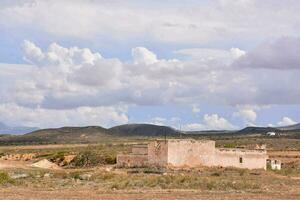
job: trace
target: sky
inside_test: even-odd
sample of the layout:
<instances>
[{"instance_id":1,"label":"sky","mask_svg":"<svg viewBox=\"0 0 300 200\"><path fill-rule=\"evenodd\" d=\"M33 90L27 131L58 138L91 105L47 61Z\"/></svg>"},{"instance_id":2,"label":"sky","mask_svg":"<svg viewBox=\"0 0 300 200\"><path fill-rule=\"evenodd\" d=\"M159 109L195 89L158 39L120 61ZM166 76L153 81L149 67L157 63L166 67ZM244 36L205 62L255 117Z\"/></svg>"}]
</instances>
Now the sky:
<instances>
[{"instance_id":1,"label":"sky","mask_svg":"<svg viewBox=\"0 0 300 200\"><path fill-rule=\"evenodd\" d=\"M67 126L78 126L97 125L105 127L128 123L148 123L171 126L183 130L232 130L250 126L284 126L294 124L300 121L300 1L296 0L188 0L184 1L174 0L157 1L133 0L9 0L0 0L0 122L13 126L31 126L43 128Z\"/></svg>"}]
</instances>

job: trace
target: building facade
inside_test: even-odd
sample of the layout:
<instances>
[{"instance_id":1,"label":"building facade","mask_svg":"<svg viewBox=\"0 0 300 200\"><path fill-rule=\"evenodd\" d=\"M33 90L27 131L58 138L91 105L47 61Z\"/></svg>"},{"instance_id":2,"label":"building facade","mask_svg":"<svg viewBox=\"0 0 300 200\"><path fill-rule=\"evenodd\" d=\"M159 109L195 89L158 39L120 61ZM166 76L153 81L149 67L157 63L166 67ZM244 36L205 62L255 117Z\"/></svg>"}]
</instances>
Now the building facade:
<instances>
[{"instance_id":1,"label":"building facade","mask_svg":"<svg viewBox=\"0 0 300 200\"><path fill-rule=\"evenodd\" d=\"M175 167L197 167L206 166L210 167L214 166L231 167L254 169L266 169L266 161L268 157L265 149L260 149L252 150L233 148L235 149L223 148L215 148L215 141L209 140L178 139L170 139L168 140L157 140L149 142L148 145L143 145L133 146L131 154L119 154L117 157L117 166L122 167Z\"/></svg>"}]
</instances>

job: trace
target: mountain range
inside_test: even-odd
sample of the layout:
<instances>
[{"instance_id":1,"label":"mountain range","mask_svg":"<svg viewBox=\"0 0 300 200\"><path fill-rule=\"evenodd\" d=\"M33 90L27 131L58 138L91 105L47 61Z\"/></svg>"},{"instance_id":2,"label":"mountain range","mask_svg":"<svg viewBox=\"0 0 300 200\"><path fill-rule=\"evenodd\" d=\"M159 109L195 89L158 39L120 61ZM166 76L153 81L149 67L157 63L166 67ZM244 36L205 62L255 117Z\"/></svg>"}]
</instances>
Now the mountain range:
<instances>
[{"instance_id":1,"label":"mountain range","mask_svg":"<svg viewBox=\"0 0 300 200\"><path fill-rule=\"evenodd\" d=\"M299 136L300 130L300 124L296 124L291 126L279 127L247 127L243 129L235 131L229 131L225 130L221 131L216 131L212 130L206 131L188 131L182 132L167 126L161 126L150 124L123 124L125 125L116 126L108 129L98 126L74 127L68 127L45 129L36 130L22 135L14 135L4 134L0 135L0 144L11 144L26 143L30 144L35 143L92 143L107 140L115 140L122 137L162 137L166 136L170 137L206 135L244 135L257 134L264 135L268 132L295 133ZM27 126L24 130L30 130Z\"/></svg>"},{"instance_id":2,"label":"mountain range","mask_svg":"<svg viewBox=\"0 0 300 200\"><path fill-rule=\"evenodd\" d=\"M282 130L300 130L300 123L296 123L298 124L295 124L287 126L277 127L277 129Z\"/></svg>"}]
</instances>

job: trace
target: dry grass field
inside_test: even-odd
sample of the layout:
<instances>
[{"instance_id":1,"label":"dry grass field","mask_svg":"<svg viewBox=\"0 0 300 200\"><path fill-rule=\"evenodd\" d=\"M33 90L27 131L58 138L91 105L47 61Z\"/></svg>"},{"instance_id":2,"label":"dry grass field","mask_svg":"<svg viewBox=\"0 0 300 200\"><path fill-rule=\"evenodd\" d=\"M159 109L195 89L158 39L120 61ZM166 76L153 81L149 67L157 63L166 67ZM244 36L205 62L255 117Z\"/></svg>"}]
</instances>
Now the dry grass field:
<instances>
[{"instance_id":1,"label":"dry grass field","mask_svg":"<svg viewBox=\"0 0 300 200\"><path fill-rule=\"evenodd\" d=\"M92 144L39 145L25 146L0 146L0 155L0 195L9 200L28 199L112 199L116 200L123 199L187 199L209 199L286 199L293 200L300 199L300 150L298 140L283 140L280 145L275 145L279 141L275 139L268 141L273 147L268 150L269 156L283 161L284 167L281 171L263 170L253 170L230 168L220 168L170 169L136 168L130 169L121 169L114 166L116 153L129 151L131 144L146 142L140 140L127 142ZM237 139L233 140L221 139L217 140L218 146L242 145L250 144L244 139ZM32 167L31 164L43 159L47 159L57 165L58 169ZM74 156L72 161L65 160L69 156ZM291 148L280 148L290 144ZM253 137L250 142L254 141Z\"/></svg>"}]
</instances>

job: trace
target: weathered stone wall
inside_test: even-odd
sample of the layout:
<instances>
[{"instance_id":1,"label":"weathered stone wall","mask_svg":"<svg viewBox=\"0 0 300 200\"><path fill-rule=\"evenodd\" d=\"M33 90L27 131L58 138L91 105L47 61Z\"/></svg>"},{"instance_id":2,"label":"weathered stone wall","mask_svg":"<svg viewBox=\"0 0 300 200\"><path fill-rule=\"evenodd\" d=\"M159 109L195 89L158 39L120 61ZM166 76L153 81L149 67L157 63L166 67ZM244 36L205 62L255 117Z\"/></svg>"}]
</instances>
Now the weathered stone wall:
<instances>
[{"instance_id":1,"label":"weathered stone wall","mask_svg":"<svg viewBox=\"0 0 300 200\"><path fill-rule=\"evenodd\" d=\"M268 157L265 149L256 150L236 149L226 149L228 148L221 149L215 148L215 141L209 140L202 140L184 139L180 140L174 139L168 140L159 140L151 141L148 146L142 145L132 147L132 153L128 155L117 155L117 165L121 167L141 167L146 166L169 167L187 167L212 166L233 167L254 169L261 168L266 169L266 161Z\"/></svg>"},{"instance_id":2,"label":"weathered stone wall","mask_svg":"<svg viewBox=\"0 0 300 200\"><path fill-rule=\"evenodd\" d=\"M257 169L261 168L262 169L266 169L266 161L268 157L265 150L255 150L235 149L216 149L216 151L214 161L214 166L231 167L244 168L253 169Z\"/></svg>"},{"instance_id":3,"label":"weathered stone wall","mask_svg":"<svg viewBox=\"0 0 300 200\"><path fill-rule=\"evenodd\" d=\"M215 141L207 140L196 140L186 139L184 140L168 140L168 165L170 166L177 167L181 167L185 166L190 167L205 166L209 166L213 165L215 150Z\"/></svg>"},{"instance_id":4,"label":"weathered stone wall","mask_svg":"<svg viewBox=\"0 0 300 200\"><path fill-rule=\"evenodd\" d=\"M151 141L148 145L148 161L150 166L155 166L162 167L167 166L168 156L168 140L154 140L156 141Z\"/></svg>"},{"instance_id":5,"label":"weathered stone wall","mask_svg":"<svg viewBox=\"0 0 300 200\"><path fill-rule=\"evenodd\" d=\"M148 157L149 156L145 155L125 154L119 154L121 155L117 155L117 167L143 167L148 166Z\"/></svg>"},{"instance_id":6,"label":"weathered stone wall","mask_svg":"<svg viewBox=\"0 0 300 200\"><path fill-rule=\"evenodd\" d=\"M146 145L136 145L132 147L132 154L143 155L147 155L148 153L148 146Z\"/></svg>"}]
</instances>

